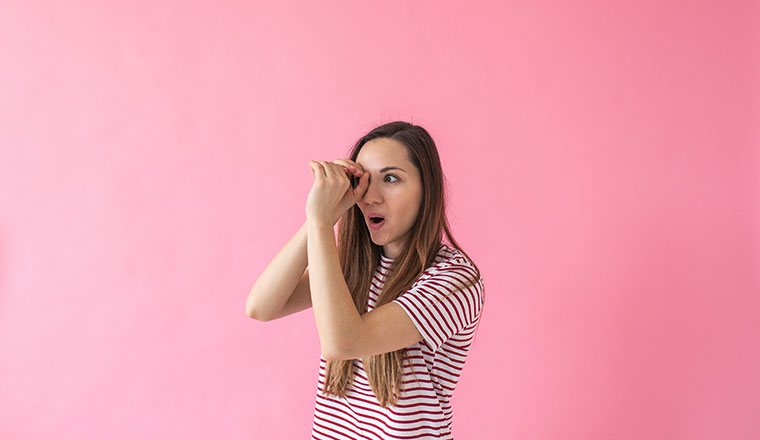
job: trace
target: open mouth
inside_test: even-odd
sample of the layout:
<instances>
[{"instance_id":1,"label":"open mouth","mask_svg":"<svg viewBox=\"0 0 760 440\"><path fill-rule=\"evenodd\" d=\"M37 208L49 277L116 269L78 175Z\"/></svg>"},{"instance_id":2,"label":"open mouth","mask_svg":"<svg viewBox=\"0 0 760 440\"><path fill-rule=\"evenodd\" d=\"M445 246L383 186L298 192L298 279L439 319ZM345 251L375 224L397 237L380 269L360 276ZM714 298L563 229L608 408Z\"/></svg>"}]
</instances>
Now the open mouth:
<instances>
[{"instance_id":1,"label":"open mouth","mask_svg":"<svg viewBox=\"0 0 760 440\"><path fill-rule=\"evenodd\" d=\"M369 217L369 227L374 230L380 229L385 223L385 218L381 217L371 216L373 217Z\"/></svg>"}]
</instances>

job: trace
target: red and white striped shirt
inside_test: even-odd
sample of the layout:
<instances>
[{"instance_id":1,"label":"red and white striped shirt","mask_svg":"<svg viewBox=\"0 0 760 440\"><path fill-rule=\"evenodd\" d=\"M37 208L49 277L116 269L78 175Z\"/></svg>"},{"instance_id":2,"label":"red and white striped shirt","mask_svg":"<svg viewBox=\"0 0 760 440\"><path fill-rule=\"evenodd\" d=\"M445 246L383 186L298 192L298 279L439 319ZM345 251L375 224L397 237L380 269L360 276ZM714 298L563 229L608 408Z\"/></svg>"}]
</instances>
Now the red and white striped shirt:
<instances>
[{"instance_id":1,"label":"red and white striped shirt","mask_svg":"<svg viewBox=\"0 0 760 440\"><path fill-rule=\"evenodd\" d=\"M394 300L405 310L424 339L407 348L407 360L404 365L402 387L397 405L383 409L371 388L361 359L353 359L354 378L348 389L346 399L320 393L325 379L326 360L321 356L311 439L319 440L452 439L451 426L453 416L450 400L470 349L480 318L484 301L484 288L482 276L474 285L463 288L476 273L473 265L459 250L444 244L437 254L434 262L409 289ZM382 256L374 276L368 302L368 313L374 307L393 259Z\"/></svg>"}]
</instances>

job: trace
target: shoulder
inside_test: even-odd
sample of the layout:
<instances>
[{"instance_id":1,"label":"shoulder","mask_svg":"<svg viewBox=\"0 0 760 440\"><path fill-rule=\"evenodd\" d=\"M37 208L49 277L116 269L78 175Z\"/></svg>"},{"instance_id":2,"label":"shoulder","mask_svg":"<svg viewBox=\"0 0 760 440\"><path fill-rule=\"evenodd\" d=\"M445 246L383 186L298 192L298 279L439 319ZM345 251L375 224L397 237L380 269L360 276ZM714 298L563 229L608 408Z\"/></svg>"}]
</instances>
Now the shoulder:
<instances>
[{"instance_id":1,"label":"shoulder","mask_svg":"<svg viewBox=\"0 0 760 440\"><path fill-rule=\"evenodd\" d=\"M456 275L468 278L475 282L482 280L482 277L478 277L478 271L472 261L465 256L466 255L457 249L444 244L439 251L436 257L436 262L433 266L433 274L437 274Z\"/></svg>"},{"instance_id":2,"label":"shoulder","mask_svg":"<svg viewBox=\"0 0 760 440\"><path fill-rule=\"evenodd\" d=\"M445 290L451 291L460 290L467 290L476 295L481 296L484 289L483 279L473 262L466 257L462 252L457 249L447 245L443 245L437 254L435 262L430 268L427 274L418 280L421 285L434 285Z\"/></svg>"}]
</instances>

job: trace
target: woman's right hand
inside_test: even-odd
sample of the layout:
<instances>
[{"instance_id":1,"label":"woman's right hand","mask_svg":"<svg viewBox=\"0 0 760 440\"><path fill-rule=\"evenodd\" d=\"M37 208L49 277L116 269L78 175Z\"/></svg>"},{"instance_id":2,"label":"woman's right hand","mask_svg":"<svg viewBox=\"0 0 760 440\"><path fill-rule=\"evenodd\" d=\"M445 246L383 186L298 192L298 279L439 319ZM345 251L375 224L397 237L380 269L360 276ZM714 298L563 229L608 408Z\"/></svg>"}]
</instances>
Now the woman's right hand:
<instances>
[{"instance_id":1,"label":"woman's right hand","mask_svg":"<svg viewBox=\"0 0 760 440\"><path fill-rule=\"evenodd\" d=\"M360 180L355 188L352 186L341 201L336 211L334 219L334 225L338 221L340 217L362 198L366 190L364 182L369 178L369 175L364 176L365 173L361 165L349 159L337 159L332 162L343 167L350 181L354 177Z\"/></svg>"}]
</instances>

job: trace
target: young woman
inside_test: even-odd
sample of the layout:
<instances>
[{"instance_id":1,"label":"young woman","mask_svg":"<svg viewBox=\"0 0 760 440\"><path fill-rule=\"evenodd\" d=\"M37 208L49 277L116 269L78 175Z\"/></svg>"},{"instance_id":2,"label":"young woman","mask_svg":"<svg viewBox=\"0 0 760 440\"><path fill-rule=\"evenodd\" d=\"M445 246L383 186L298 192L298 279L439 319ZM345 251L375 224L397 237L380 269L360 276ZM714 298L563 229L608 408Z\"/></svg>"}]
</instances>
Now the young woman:
<instances>
[{"instance_id":1,"label":"young woman","mask_svg":"<svg viewBox=\"0 0 760 440\"><path fill-rule=\"evenodd\" d=\"M399 121L378 126L360 139L351 150L348 159L309 162L314 182L306 204L306 223L273 260L251 290L246 305L249 317L270 321L313 306L322 351L311 439L384 439L388 438L451 439L452 415L450 401L480 321L484 303L484 285L479 270L454 240L447 225L443 174L435 144L426 130L419 126ZM442 243L443 232L454 247ZM336 245L334 225L338 223L338 241Z\"/></svg>"}]
</instances>

